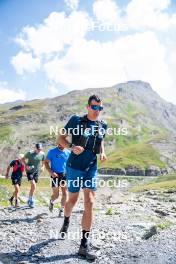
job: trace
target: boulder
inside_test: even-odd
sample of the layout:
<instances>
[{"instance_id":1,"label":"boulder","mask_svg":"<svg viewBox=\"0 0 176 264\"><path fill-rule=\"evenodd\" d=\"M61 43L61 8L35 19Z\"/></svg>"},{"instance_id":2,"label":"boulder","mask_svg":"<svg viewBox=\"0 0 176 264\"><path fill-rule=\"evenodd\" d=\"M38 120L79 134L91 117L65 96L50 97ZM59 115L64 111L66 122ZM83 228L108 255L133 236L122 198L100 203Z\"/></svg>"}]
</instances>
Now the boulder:
<instances>
[{"instance_id":1,"label":"boulder","mask_svg":"<svg viewBox=\"0 0 176 264\"><path fill-rule=\"evenodd\" d=\"M161 171L159 167L151 165L151 166L148 167L145 171L145 176L160 176L161 175Z\"/></svg>"},{"instance_id":2,"label":"boulder","mask_svg":"<svg viewBox=\"0 0 176 264\"><path fill-rule=\"evenodd\" d=\"M126 173L126 175L131 176L145 176L145 170L141 169L142 168L138 168L135 166L130 166L126 168L125 167Z\"/></svg>"}]
</instances>

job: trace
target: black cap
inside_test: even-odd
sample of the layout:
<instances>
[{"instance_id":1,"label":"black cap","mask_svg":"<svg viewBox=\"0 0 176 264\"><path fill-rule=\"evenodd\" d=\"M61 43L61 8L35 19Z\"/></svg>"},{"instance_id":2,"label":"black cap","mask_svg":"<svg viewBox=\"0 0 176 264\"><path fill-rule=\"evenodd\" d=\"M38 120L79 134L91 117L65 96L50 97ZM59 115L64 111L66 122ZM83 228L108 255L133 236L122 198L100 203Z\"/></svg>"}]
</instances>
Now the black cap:
<instances>
[{"instance_id":1,"label":"black cap","mask_svg":"<svg viewBox=\"0 0 176 264\"><path fill-rule=\"evenodd\" d=\"M38 143L34 146L38 149L42 149L43 148L42 143Z\"/></svg>"}]
</instances>

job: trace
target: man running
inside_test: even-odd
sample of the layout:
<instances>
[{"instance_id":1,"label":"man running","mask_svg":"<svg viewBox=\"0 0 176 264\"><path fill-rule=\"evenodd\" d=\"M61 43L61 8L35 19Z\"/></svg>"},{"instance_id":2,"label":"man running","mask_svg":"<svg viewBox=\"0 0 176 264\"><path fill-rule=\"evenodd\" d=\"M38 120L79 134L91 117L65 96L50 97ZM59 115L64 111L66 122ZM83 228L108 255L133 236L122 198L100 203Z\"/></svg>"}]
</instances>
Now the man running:
<instances>
[{"instance_id":1,"label":"man running","mask_svg":"<svg viewBox=\"0 0 176 264\"><path fill-rule=\"evenodd\" d=\"M67 166L66 170L67 176L67 185L69 193L68 201L66 202L64 212L64 222L62 227L60 231L62 236L66 234L68 230L72 210L78 199L81 186L83 188L84 198L84 212L82 218L82 237L80 247L78 253L80 255L86 257L87 260L96 260L96 255L90 252L90 248L88 245L88 239L92 223L93 203L95 195L97 175L97 154L100 154L100 160L104 161L107 159L104 148L104 141L103 141L107 127L107 124L104 122L99 120L100 113L103 109L102 102L100 98L96 95L89 96L87 108L88 112L85 116L81 117L76 115L72 116L66 125L65 129L67 133L59 136L58 141L63 147L71 147L72 152L67 162ZM79 128L79 133L77 136L74 130L75 128ZM72 142L71 145L68 141L69 134L72 138ZM76 186L75 181L79 180L79 186Z\"/></svg>"},{"instance_id":2,"label":"man running","mask_svg":"<svg viewBox=\"0 0 176 264\"><path fill-rule=\"evenodd\" d=\"M34 193L36 189L36 184L38 181L40 166L41 162L42 164L41 171L45 170L44 169L44 165L45 155L43 151L42 150L43 148L41 143L37 143L35 146L35 147L34 151L30 151L25 154L23 160L26 166L26 170L28 181L30 181L31 185L30 191L29 194L28 202L29 207L34 208L35 206L35 201L33 197ZM27 163L26 161L27 159Z\"/></svg>"},{"instance_id":3,"label":"man running","mask_svg":"<svg viewBox=\"0 0 176 264\"><path fill-rule=\"evenodd\" d=\"M70 154L70 150L65 149L60 145L58 145L58 146L48 151L48 153L45 162L45 166L47 170L51 176L52 191L53 191L50 201L49 205L49 209L52 213L54 205L54 201L59 198L59 187L61 187L62 195L61 203L61 207L59 211L59 217L63 217L65 203L67 199L66 176L65 178L66 167L66 163Z\"/></svg>"},{"instance_id":4,"label":"man running","mask_svg":"<svg viewBox=\"0 0 176 264\"><path fill-rule=\"evenodd\" d=\"M16 208L20 206L18 197L19 197L20 188L21 184L22 177L23 175L24 170L25 172L25 167L22 161L22 159L24 156L23 154L19 154L19 157L18 155L17 159L11 161L11 162L7 168L7 171L5 176L8 180L9 176L9 174L11 167L13 170L11 175L12 185L14 185L14 190L13 194L9 200L12 207L13 206L14 206L13 202L15 198L15 206Z\"/></svg>"}]
</instances>

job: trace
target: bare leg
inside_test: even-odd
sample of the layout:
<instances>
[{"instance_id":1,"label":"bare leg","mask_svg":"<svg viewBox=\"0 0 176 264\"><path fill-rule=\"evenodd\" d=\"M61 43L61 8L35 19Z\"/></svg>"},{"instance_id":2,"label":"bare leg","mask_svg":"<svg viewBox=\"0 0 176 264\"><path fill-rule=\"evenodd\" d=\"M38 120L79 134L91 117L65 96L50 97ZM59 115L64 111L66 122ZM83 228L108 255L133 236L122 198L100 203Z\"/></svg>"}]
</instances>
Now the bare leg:
<instances>
[{"instance_id":1,"label":"bare leg","mask_svg":"<svg viewBox=\"0 0 176 264\"><path fill-rule=\"evenodd\" d=\"M59 196L59 187L53 187L52 190L53 190L53 194L51 196L51 201L54 202Z\"/></svg>"},{"instance_id":2,"label":"bare leg","mask_svg":"<svg viewBox=\"0 0 176 264\"><path fill-rule=\"evenodd\" d=\"M13 194L13 197L15 197L15 199L18 199L20 188L21 187L17 184L14 185L15 190Z\"/></svg>"},{"instance_id":3,"label":"bare leg","mask_svg":"<svg viewBox=\"0 0 176 264\"><path fill-rule=\"evenodd\" d=\"M31 186L29 194L29 197L32 197L36 189L36 184L35 180L31 180L30 183L31 181Z\"/></svg>"},{"instance_id":4,"label":"bare leg","mask_svg":"<svg viewBox=\"0 0 176 264\"><path fill-rule=\"evenodd\" d=\"M72 211L73 208L77 201L79 196L79 192L73 193L69 192L68 197L68 199L65 204L64 213L66 217L69 217L71 215Z\"/></svg>"},{"instance_id":5,"label":"bare leg","mask_svg":"<svg viewBox=\"0 0 176 264\"><path fill-rule=\"evenodd\" d=\"M92 225L93 213L93 205L95 194L95 192L93 190L86 188L83 189L84 195L84 212L82 218L82 230L90 231Z\"/></svg>"},{"instance_id":6,"label":"bare leg","mask_svg":"<svg viewBox=\"0 0 176 264\"><path fill-rule=\"evenodd\" d=\"M62 195L61 203L61 207L64 208L65 206L66 200L67 202L68 195L67 188L65 187L61 187Z\"/></svg>"}]
</instances>

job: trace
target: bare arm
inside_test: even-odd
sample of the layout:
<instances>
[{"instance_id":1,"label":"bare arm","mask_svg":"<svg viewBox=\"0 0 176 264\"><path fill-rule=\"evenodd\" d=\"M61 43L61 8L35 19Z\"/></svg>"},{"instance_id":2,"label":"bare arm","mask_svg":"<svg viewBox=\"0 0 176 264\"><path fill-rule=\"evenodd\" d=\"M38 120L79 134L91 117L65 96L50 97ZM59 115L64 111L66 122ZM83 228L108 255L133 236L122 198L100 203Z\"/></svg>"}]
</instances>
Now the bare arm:
<instances>
[{"instance_id":1,"label":"bare arm","mask_svg":"<svg viewBox=\"0 0 176 264\"><path fill-rule=\"evenodd\" d=\"M25 156L23 159L22 157L22 161L25 166L25 171L28 171L29 170L29 166L27 164Z\"/></svg>"},{"instance_id":2,"label":"bare arm","mask_svg":"<svg viewBox=\"0 0 176 264\"><path fill-rule=\"evenodd\" d=\"M45 168L45 160L42 161L41 171L44 172Z\"/></svg>"},{"instance_id":3,"label":"bare arm","mask_svg":"<svg viewBox=\"0 0 176 264\"><path fill-rule=\"evenodd\" d=\"M48 174L52 174L52 171L50 167L50 161L49 160L45 160L44 163L46 170L50 173Z\"/></svg>"},{"instance_id":4,"label":"bare arm","mask_svg":"<svg viewBox=\"0 0 176 264\"><path fill-rule=\"evenodd\" d=\"M101 153L105 153L104 142L104 140L102 140L101 145L100 153L103 154Z\"/></svg>"},{"instance_id":5,"label":"bare arm","mask_svg":"<svg viewBox=\"0 0 176 264\"><path fill-rule=\"evenodd\" d=\"M9 173L11 168L10 165L7 167L7 169L5 177L8 178L9 177Z\"/></svg>"},{"instance_id":6,"label":"bare arm","mask_svg":"<svg viewBox=\"0 0 176 264\"><path fill-rule=\"evenodd\" d=\"M50 173L48 174L52 175L53 178L58 177L58 175L52 171L50 165L50 161L49 160L45 160L44 163L46 170Z\"/></svg>"},{"instance_id":7,"label":"bare arm","mask_svg":"<svg viewBox=\"0 0 176 264\"><path fill-rule=\"evenodd\" d=\"M69 148L70 142L68 140L68 134L64 134L66 135L59 135L58 139L57 140L57 146L59 144L65 148Z\"/></svg>"},{"instance_id":8,"label":"bare arm","mask_svg":"<svg viewBox=\"0 0 176 264\"><path fill-rule=\"evenodd\" d=\"M102 161L102 162L107 160L107 157L105 153L104 142L104 141L103 139L101 143L100 156L100 161Z\"/></svg>"},{"instance_id":9,"label":"bare arm","mask_svg":"<svg viewBox=\"0 0 176 264\"><path fill-rule=\"evenodd\" d=\"M22 161L26 168L26 165L27 167L26 159L24 158L22 158Z\"/></svg>"}]
</instances>

